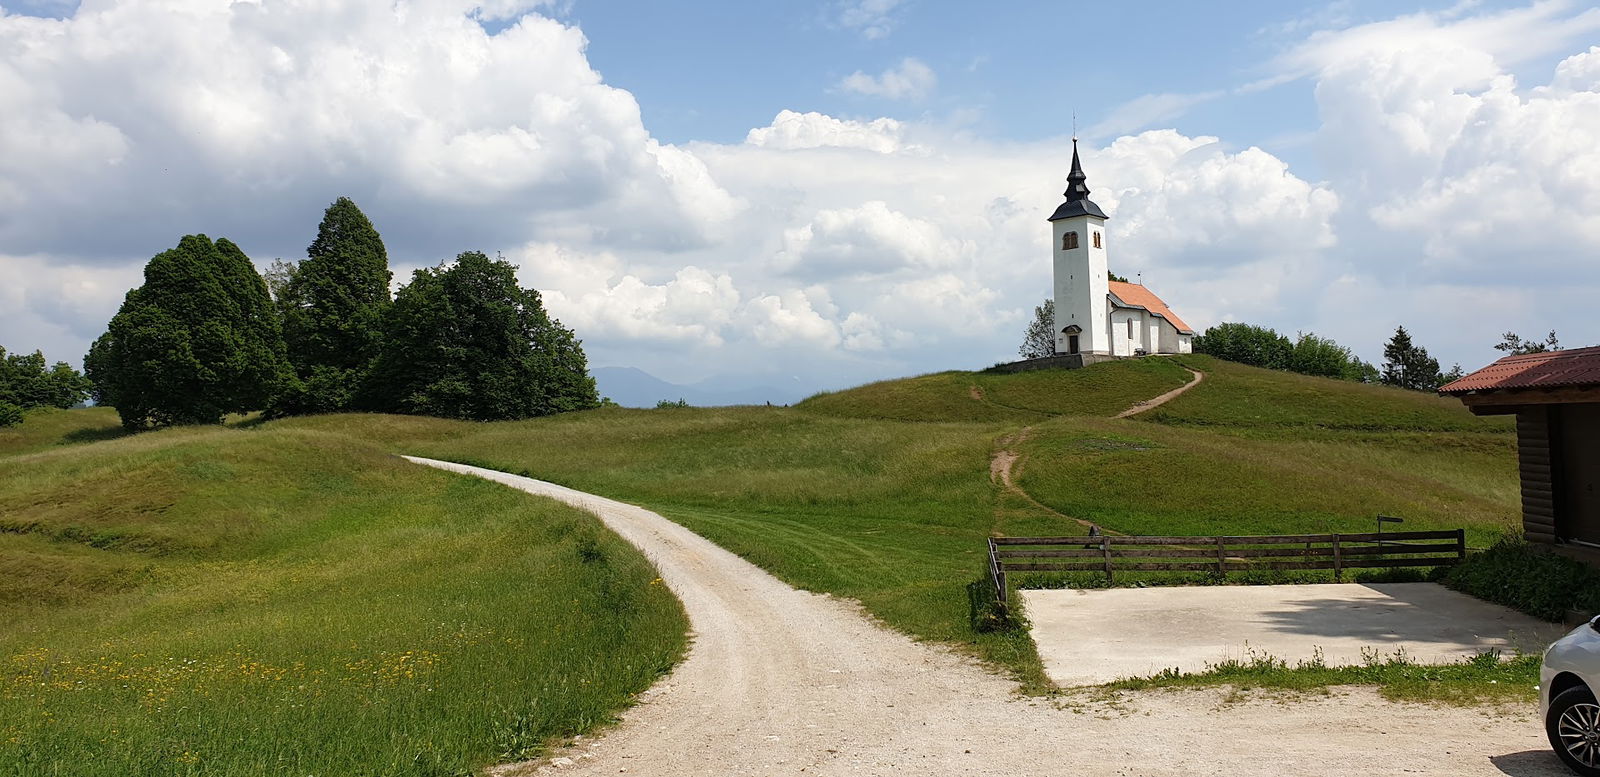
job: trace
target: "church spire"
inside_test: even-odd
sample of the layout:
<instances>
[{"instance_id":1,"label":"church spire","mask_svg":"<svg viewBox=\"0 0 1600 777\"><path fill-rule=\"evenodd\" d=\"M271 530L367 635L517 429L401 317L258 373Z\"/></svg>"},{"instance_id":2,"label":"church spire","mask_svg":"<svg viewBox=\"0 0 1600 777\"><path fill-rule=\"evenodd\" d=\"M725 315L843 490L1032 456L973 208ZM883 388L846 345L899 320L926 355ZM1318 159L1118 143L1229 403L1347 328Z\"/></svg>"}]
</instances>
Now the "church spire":
<instances>
[{"instance_id":1,"label":"church spire","mask_svg":"<svg viewBox=\"0 0 1600 777\"><path fill-rule=\"evenodd\" d=\"M1077 147L1077 138L1074 136L1071 169L1068 176L1068 186L1064 194L1066 201L1059 206L1049 220L1054 221L1081 215L1092 216L1103 220L1107 217L1097 204L1088 198L1091 190L1086 186L1086 176L1082 168Z\"/></svg>"},{"instance_id":2,"label":"church spire","mask_svg":"<svg viewBox=\"0 0 1600 777\"><path fill-rule=\"evenodd\" d=\"M1071 168L1068 178L1068 187L1064 193L1066 200L1070 202L1074 202L1087 199L1091 191L1086 185L1086 176L1082 169L1077 148L1077 138L1074 136Z\"/></svg>"}]
</instances>

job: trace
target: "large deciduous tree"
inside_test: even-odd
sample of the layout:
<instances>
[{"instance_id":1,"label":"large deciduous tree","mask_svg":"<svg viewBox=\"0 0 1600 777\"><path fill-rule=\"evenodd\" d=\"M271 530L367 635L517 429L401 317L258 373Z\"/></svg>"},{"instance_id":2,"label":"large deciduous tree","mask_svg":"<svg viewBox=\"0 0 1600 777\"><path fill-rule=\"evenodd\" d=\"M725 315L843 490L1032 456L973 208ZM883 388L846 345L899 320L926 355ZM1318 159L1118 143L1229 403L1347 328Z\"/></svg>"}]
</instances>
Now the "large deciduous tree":
<instances>
[{"instance_id":1,"label":"large deciduous tree","mask_svg":"<svg viewBox=\"0 0 1600 777\"><path fill-rule=\"evenodd\" d=\"M1384 364L1382 370L1381 383L1411 390L1430 391L1437 389L1444 381L1438 361L1429 355L1427 351L1413 342L1409 333L1401 325L1384 348Z\"/></svg>"},{"instance_id":2,"label":"large deciduous tree","mask_svg":"<svg viewBox=\"0 0 1600 777\"><path fill-rule=\"evenodd\" d=\"M1034 317L1025 330L1024 340L1019 349L1020 356L1025 359L1030 359L1051 356L1055 353L1054 322L1054 299L1046 299L1041 305L1036 307Z\"/></svg>"},{"instance_id":3,"label":"large deciduous tree","mask_svg":"<svg viewBox=\"0 0 1600 777\"><path fill-rule=\"evenodd\" d=\"M367 381L363 404L382 411L478 420L516 419L595 407L599 404L593 379L588 375L585 355L573 332L548 316L537 291L519 287L512 264L475 252L461 253L453 264L417 270L386 312L383 345Z\"/></svg>"},{"instance_id":4,"label":"large deciduous tree","mask_svg":"<svg viewBox=\"0 0 1600 777\"><path fill-rule=\"evenodd\" d=\"M391 301L389 286L391 278L386 250L378 231L352 200L342 196L327 208L315 239L307 249L307 258L296 265L276 261L268 275L283 321L284 337L296 379L274 404L275 414L294 414L336 412L349 409L382 345L382 314Z\"/></svg>"},{"instance_id":5,"label":"large deciduous tree","mask_svg":"<svg viewBox=\"0 0 1600 777\"><path fill-rule=\"evenodd\" d=\"M226 238L213 242L202 234L185 236L175 248L158 254L146 265L143 285L129 292L106 332L93 345L84 363L99 402L116 408L125 428L138 429L188 423L219 423L225 414L261 409L282 387L289 376L280 326L263 281L243 252Z\"/></svg>"}]
</instances>

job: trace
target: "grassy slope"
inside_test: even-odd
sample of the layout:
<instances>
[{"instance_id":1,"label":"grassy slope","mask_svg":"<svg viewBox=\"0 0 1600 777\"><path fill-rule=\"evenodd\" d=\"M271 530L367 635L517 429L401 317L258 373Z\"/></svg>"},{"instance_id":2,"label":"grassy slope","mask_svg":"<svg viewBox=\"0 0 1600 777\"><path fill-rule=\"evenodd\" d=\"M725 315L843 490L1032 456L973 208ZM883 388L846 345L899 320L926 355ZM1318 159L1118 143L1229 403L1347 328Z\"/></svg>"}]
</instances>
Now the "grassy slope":
<instances>
[{"instance_id":1,"label":"grassy slope","mask_svg":"<svg viewBox=\"0 0 1600 777\"><path fill-rule=\"evenodd\" d=\"M684 646L685 618L643 557L583 513L484 482L416 467L347 436L295 429L244 430L177 430L0 459L0 623L0 771L8 774L455 775L494 761L531 754L550 739L602 722L674 662ZM79 418L56 428L89 428L100 412L73 411ZM49 430L23 430L43 440Z\"/></svg>"},{"instance_id":2,"label":"grassy slope","mask_svg":"<svg viewBox=\"0 0 1600 777\"><path fill-rule=\"evenodd\" d=\"M126 434L120 426L116 413L112 408L96 407L65 410L49 408L37 409L27 412L24 422L19 425L0 429L0 456L33 452L53 447L118 438Z\"/></svg>"},{"instance_id":3,"label":"grassy slope","mask_svg":"<svg viewBox=\"0 0 1600 777\"><path fill-rule=\"evenodd\" d=\"M1028 456L1021 482L1030 493L1052 508L1128 533L1276 533L1371 530L1376 513L1405 517L1407 529L1467 527L1471 543L1485 545L1516 522L1515 438L1504 419L1474 417L1455 402L1430 395L1258 369L1194 355L1181 361L1208 373L1207 380L1167 404L1130 420L1058 419L1042 425L1024 449Z\"/></svg>"},{"instance_id":4,"label":"grassy slope","mask_svg":"<svg viewBox=\"0 0 1600 777\"><path fill-rule=\"evenodd\" d=\"M843 417L916 421L1033 422L1059 415L1112 416L1139 401L1158 396L1191 380L1189 373L1170 360L1150 359L1097 364L1084 370L1048 370L1011 374L947 372L871 384L843 391L819 394L796 406L810 412Z\"/></svg>"},{"instance_id":5,"label":"grassy slope","mask_svg":"<svg viewBox=\"0 0 1600 777\"><path fill-rule=\"evenodd\" d=\"M1504 423L1474 418L1457 406L1423 395L1248 368L1197 357L1102 364L1083 370L1007 375L944 373L821 395L790 409L605 410L517 423L477 424L379 416L337 416L276 422L266 427L335 431L373 440L391 449L507 469L652 507L800 587L858 598L878 617L919 637L959 643L1012 670L1030 688L1043 683L1030 640L1015 634L977 634L971 626L967 585L983 575L982 539L990 534L1066 534L1082 531L1076 523L997 488L987 477L990 454L1025 426L1021 483L1047 507L1127 532L1191 533L1367 528L1376 512L1404 515L1409 528L1470 526L1476 543L1509 524L1517 500L1511 437ZM1181 363L1208 371L1207 381L1163 408L1123 421L1106 417L1188 380Z\"/></svg>"}]
</instances>

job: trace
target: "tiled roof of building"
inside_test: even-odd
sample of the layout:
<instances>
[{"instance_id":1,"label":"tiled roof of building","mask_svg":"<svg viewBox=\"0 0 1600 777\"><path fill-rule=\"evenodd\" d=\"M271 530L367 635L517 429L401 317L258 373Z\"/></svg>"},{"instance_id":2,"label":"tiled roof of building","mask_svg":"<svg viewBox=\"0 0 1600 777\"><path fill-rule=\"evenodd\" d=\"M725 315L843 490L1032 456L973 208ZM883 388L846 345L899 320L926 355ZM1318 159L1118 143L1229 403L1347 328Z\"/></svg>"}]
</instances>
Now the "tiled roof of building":
<instances>
[{"instance_id":1,"label":"tiled roof of building","mask_svg":"<svg viewBox=\"0 0 1600 777\"><path fill-rule=\"evenodd\" d=\"M1120 301L1132 306L1142 307L1168 320L1181 334L1194 334L1193 330L1174 313L1168 307L1165 302L1143 285L1127 282L1109 281L1109 290Z\"/></svg>"},{"instance_id":2,"label":"tiled roof of building","mask_svg":"<svg viewBox=\"0 0 1600 777\"><path fill-rule=\"evenodd\" d=\"M1508 356L1440 388L1440 393L1453 394L1504 389L1547 388L1574 386L1600 386L1600 346L1568 350Z\"/></svg>"}]
</instances>

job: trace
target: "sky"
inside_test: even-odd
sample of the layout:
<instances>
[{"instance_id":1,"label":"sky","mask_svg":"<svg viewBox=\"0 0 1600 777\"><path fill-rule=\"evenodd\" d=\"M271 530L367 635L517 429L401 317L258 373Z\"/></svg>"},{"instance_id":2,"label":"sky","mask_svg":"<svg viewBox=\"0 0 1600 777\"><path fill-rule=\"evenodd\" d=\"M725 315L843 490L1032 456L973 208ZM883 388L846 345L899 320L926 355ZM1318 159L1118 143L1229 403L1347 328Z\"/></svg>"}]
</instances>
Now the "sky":
<instances>
[{"instance_id":1,"label":"sky","mask_svg":"<svg viewBox=\"0 0 1600 777\"><path fill-rule=\"evenodd\" d=\"M1029 318L1050 289L1049 214L1061 200L1075 129L1093 199L1107 211L1111 270L1144 282L1195 328L1237 320L1332 338L1377 363L1386 339L1401 324L1442 363L1472 369L1494 360L1501 333L1558 334L1567 347L1600 343L1593 312L1600 282L1600 4L1573 1L1497 2L978 3L893 0L714 2L216 0L0 0L0 346L78 363L153 256L192 232L233 239L260 265L303 257L326 205L349 195L384 235L398 286L415 270L472 249L501 253L584 343L592 366L634 366L669 381L780 385L801 392L1013 360Z\"/></svg>"}]
</instances>

